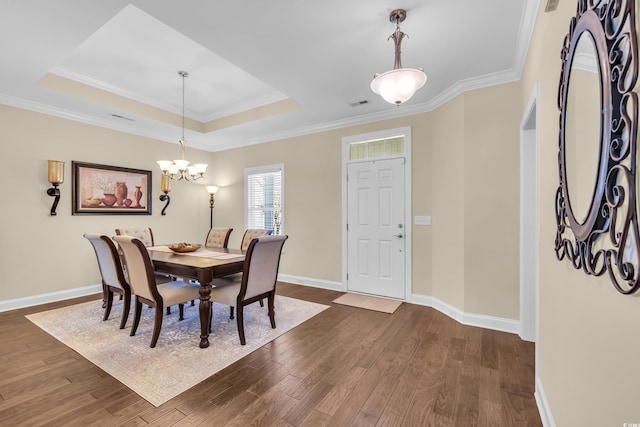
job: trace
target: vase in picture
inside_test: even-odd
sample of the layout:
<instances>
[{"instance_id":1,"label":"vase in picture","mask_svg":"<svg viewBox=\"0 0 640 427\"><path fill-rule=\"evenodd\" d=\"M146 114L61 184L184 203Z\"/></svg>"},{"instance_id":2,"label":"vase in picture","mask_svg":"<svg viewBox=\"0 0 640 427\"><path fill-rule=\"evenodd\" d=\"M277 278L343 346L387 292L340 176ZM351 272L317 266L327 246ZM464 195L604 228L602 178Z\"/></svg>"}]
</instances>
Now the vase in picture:
<instances>
[{"instance_id":1,"label":"vase in picture","mask_svg":"<svg viewBox=\"0 0 640 427\"><path fill-rule=\"evenodd\" d=\"M137 208L141 208L140 202L142 195L141 186L136 186L136 190L134 192L135 204L132 205L132 207Z\"/></svg>"},{"instance_id":2,"label":"vase in picture","mask_svg":"<svg viewBox=\"0 0 640 427\"><path fill-rule=\"evenodd\" d=\"M115 195L113 194L105 193L104 195L103 204L108 207L109 207L113 206L116 202L117 200Z\"/></svg>"},{"instance_id":3,"label":"vase in picture","mask_svg":"<svg viewBox=\"0 0 640 427\"><path fill-rule=\"evenodd\" d=\"M127 197L128 193L128 189L125 182L116 182L115 191L116 200L116 204L121 207L125 206L124 205L124 201Z\"/></svg>"}]
</instances>

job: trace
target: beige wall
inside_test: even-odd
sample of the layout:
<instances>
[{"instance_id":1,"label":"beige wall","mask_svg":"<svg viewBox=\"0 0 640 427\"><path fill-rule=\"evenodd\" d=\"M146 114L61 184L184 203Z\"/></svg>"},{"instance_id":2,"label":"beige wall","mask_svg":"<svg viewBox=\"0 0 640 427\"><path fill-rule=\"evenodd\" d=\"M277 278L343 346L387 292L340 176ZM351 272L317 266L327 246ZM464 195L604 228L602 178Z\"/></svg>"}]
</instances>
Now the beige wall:
<instances>
[{"instance_id":1,"label":"beige wall","mask_svg":"<svg viewBox=\"0 0 640 427\"><path fill-rule=\"evenodd\" d=\"M464 130L465 165L464 174L464 227L465 249L464 261L465 281L464 312L490 314L497 317L519 319L519 129L520 115L518 111L519 86L516 82L495 87L465 93ZM487 280L492 282L488 290Z\"/></svg>"},{"instance_id":2,"label":"beige wall","mask_svg":"<svg viewBox=\"0 0 640 427\"><path fill-rule=\"evenodd\" d=\"M0 275L3 284L0 288L0 301L61 291L101 283L96 261L90 245L82 236L88 232L102 233L112 236L116 227L139 226L152 226L157 243L188 240L203 242L208 228L209 216L208 195L202 186L183 182L175 183L171 193L172 200L165 217L160 215L162 204L159 200L160 174L155 160L162 158L173 158L179 154L179 146L147 139L28 111L0 105L0 128L3 134L0 146L0 157L5 161L3 197L0 219L3 229L0 241ZM151 170L153 180L153 215L119 216L92 215L71 216L71 160ZM65 181L60 187L62 196L55 216L48 215L54 199L45 193L50 186L47 180L47 159L65 160ZM211 153L187 149L186 158L194 161L207 161Z\"/></svg>"},{"instance_id":3,"label":"beige wall","mask_svg":"<svg viewBox=\"0 0 640 427\"><path fill-rule=\"evenodd\" d=\"M538 110L538 123L540 163L540 212L540 287L538 359L538 382L548 402L548 408L557 426L621 426L625 423L640 423L640 406L638 402L638 389L640 374L634 361L640 352L640 297L620 295L613 287L607 277L592 277L573 269L567 261L558 261L553 250L555 234L554 200L558 182L558 123L557 94L560 71L560 50L565 35L568 31L570 18L575 15L576 1L560 2L558 10L552 14L540 11L522 82L522 113L537 81L539 85ZM593 177L588 178L588 185L593 185Z\"/></svg>"},{"instance_id":4,"label":"beige wall","mask_svg":"<svg viewBox=\"0 0 640 427\"><path fill-rule=\"evenodd\" d=\"M458 310L513 319L518 317L518 263L500 266L484 264L493 253L514 257L518 250L517 233L513 238L495 239L489 237L506 224L517 223L517 192L503 190L517 182L517 167L509 167L502 173L495 168L496 164L517 164L517 122L505 127L504 113L518 103L511 86L484 89L459 96L434 112L215 153L205 153L187 148L187 159L209 163L206 182L220 185L214 212L214 225L234 227L229 246L238 246L244 229L244 168L280 163L285 167L285 232L290 235L282 260L281 273L313 281L342 282L341 149L343 137L407 126L412 127L412 215L432 215L433 226L412 226L413 295L432 296ZM3 223L18 225L8 229L0 248L2 258L1 273L7 282L22 285L0 288L0 301L66 290L99 283L99 276L89 244L81 237L84 232L99 232L111 235L117 226L150 225L159 242L204 240L208 227L208 196L200 184L175 182L167 217L160 216L158 159L175 157L177 146L9 107L2 107L1 123L5 136L14 143L1 145L3 157L17 160L8 175L21 177L4 195L15 203L3 212ZM153 170L154 208L152 216L71 216L70 211L71 189L71 160L82 161ZM50 158L68 161L57 218L47 215L51 200L46 194L46 161ZM40 280L25 281L25 272L31 260L50 273ZM484 199L498 202L502 206L484 205ZM482 99L488 99L493 108L485 108ZM474 165L478 155L484 164ZM17 209L12 206L29 206L29 209ZM37 171L33 174L20 173L25 170Z\"/></svg>"},{"instance_id":5,"label":"beige wall","mask_svg":"<svg viewBox=\"0 0 640 427\"><path fill-rule=\"evenodd\" d=\"M433 207L432 227L433 231L433 269L432 278L433 296L444 302L461 310L464 310L464 296L465 276L464 263L465 249L464 208L464 168L465 164L464 133L464 96L459 96L432 113L430 118L431 130L432 157ZM415 160L417 169L419 162Z\"/></svg>"}]
</instances>

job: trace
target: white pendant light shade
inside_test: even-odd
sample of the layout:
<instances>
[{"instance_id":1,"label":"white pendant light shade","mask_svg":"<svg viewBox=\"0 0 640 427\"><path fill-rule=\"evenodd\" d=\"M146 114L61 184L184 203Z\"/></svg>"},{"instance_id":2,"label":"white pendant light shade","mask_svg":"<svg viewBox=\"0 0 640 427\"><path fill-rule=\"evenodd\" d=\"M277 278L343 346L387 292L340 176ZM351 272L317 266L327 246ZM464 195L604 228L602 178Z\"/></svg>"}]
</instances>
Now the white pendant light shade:
<instances>
[{"instance_id":1,"label":"white pendant light shade","mask_svg":"<svg viewBox=\"0 0 640 427\"><path fill-rule=\"evenodd\" d=\"M395 57L393 69L384 73L375 75L373 80L370 85L372 91L380 96L386 101L393 104L399 105L407 101L412 98L416 91L423 87L427 80L427 76L422 69L408 68L403 68L401 58L401 43L406 34L400 30L399 23L404 21L407 12L403 9L396 9L391 12L389 16L389 21L396 24L396 31L388 37L393 40L395 47Z\"/></svg>"},{"instance_id":2,"label":"white pendant light shade","mask_svg":"<svg viewBox=\"0 0 640 427\"><path fill-rule=\"evenodd\" d=\"M427 76L422 70L410 68L402 68L388 71L376 76L371 83L371 90L382 97L386 101L398 105L409 100L414 95L416 91L423 87L427 80Z\"/></svg>"}]
</instances>

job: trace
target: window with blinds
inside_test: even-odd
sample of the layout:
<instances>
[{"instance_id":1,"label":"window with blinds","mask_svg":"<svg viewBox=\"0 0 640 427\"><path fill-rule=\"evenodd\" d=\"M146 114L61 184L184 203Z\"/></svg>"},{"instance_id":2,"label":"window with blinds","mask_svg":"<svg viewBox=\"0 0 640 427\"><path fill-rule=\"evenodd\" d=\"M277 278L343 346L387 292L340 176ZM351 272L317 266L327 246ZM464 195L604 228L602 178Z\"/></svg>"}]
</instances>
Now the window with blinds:
<instances>
[{"instance_id":1,"label":"window with blinds","mask_svg":"<svg viewBox=\"0 0 640 427\"><path fill-rule=\"evenodd\" d=\"M246 197L246 212L247 228L272 230L274 235L283 233L283 182L284 166L282 164L262 167L252 168L245 169Z\"/></svg>"}]
</instances>

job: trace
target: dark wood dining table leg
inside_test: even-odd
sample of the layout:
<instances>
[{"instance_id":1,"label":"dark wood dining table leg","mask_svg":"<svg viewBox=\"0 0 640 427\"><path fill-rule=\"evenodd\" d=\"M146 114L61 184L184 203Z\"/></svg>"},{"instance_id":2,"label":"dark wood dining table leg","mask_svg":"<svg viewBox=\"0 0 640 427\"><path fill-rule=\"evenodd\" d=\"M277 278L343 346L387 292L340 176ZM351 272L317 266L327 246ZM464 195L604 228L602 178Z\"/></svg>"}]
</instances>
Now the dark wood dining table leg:
<instances>
[{"instance_id":1,"label":"dark wood dining table leg","mask_svg":"<svg viewBox=\"0 0 640 427\"><path fill-rule=\"evenodd\" d=\"M199 348L207 348L209 345L209 339L211 308L210 293L211 295L211 282L202 284L201 282L199 293L200 297L199 312L201 327L200 343Z\"/></svg>"}]
</instances>

